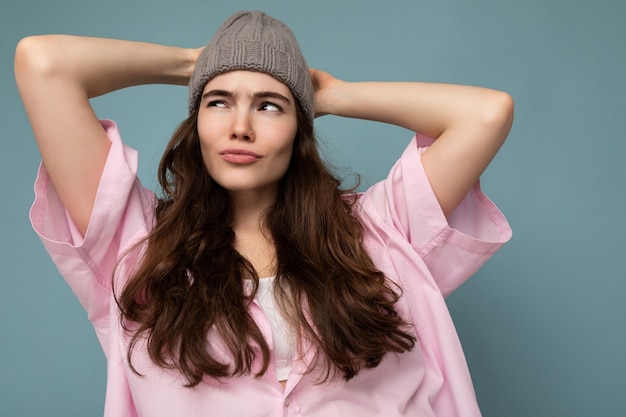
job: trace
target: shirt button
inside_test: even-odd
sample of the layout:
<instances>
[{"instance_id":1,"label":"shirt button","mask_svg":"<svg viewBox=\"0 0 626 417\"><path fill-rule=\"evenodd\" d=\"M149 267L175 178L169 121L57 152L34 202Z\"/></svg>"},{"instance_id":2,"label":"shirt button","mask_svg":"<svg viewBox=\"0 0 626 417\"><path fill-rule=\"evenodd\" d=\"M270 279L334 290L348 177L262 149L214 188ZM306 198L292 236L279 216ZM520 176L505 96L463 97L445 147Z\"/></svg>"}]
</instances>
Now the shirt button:
<instances>
[{"instance_id":1,"label":"shirt button","mask_svg":"<svg viewBox=\"0 0 626 417\"><path fill-rule=\"evenodd\" d=\"M290 398L289 396L285 398L284 402L284 406L287 407L289 406L290 402Z\"/></svg>"}]
</instances>

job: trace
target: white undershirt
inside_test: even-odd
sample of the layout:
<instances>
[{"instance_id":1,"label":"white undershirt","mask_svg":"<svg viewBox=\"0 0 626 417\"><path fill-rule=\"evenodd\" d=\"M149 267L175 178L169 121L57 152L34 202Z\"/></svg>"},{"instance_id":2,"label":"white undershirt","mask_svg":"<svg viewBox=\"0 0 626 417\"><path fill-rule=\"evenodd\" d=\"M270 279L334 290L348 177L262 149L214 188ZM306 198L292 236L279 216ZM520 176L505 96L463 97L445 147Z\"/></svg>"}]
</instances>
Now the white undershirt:
<instances>
[{"instance_id":1,"label":"white undershirt","mask_svg":"<svg viewBox=\"0 0 626 417\"><path fill-rule=\"evenodd\" d=\"M265 314L269 322L271 328L273 341L273 349L277 380L282 381L287 379L291 369L291 365L294 353L293 339L288 326L276 303L273 291L275 277L267 277L259 280L259 287L255 299Z\"/></svg>"}]
</instances>

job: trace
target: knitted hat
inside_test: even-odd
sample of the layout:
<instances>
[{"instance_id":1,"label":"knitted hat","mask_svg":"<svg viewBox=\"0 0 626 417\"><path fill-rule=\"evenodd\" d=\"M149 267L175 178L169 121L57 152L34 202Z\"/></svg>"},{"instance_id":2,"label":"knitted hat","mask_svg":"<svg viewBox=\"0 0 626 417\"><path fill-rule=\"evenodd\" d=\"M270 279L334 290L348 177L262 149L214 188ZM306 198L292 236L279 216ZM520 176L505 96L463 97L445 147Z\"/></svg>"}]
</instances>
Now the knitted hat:
<instances>
[{"instance_id":1,"label":"knitted hat","mask_svg":"<svg viewBox=\"0 0 626 417\"><path fill-rule=\"evenodd\" d=\"M314 117L313 87L309 76L308 67L293 33L285 24L259 11L242 11L231 16L223 23L198 57L195 69L189 84L189 114L193 113L199 104L203 89L208 81L217 75L234 70L248 70L266 73L287 85L301 106L307 118L312 121Z\"/></svg>"}]
</instances>

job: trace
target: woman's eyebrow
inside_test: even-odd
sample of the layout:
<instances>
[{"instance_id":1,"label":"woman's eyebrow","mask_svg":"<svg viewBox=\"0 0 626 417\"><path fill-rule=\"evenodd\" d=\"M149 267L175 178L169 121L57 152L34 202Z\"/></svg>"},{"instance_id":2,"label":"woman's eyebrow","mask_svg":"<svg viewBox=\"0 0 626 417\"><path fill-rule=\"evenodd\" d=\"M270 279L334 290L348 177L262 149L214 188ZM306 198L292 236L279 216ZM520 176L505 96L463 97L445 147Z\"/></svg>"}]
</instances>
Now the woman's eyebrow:
<instances>
[{"instance_id":1,"label":"woman's eyebrow","mask_svg":"<svg viewBox=\"0 0 626 417\"><path fill-rule=\"evenodd\" d=\"M231 97L235 95L233 93L226 90L217 89L213 89L213 90L208 91L202 95L201 100L203 100L207 98L208 97L214 96L223 97Z\"/></svg>"},{"instance_id":2,"label":"woman's eyebrow","mask_svg":"<svg viewBox=\"0 0 626 417\"><path fill-rule=\"evenodd\" d=\"M255 99L256 98L271 98L279 100L284 102L287 104L291 104L291 102L288 97L285 96L279 93L272 91L262 91L254 94Z\"/></svg>"}]
</instances>

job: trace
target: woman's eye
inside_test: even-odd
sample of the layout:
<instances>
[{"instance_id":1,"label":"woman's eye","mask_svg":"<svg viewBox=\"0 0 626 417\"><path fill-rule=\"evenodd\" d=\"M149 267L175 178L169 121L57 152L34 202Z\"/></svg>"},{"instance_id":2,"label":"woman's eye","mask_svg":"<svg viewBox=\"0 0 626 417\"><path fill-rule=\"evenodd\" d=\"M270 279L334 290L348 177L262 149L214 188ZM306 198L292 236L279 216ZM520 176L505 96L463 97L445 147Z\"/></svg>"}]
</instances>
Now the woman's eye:
<instances>
[{"instance_id":1,"label":"woman's eye","mask_svg":"<svg viewBox=\"0 0 626 417\"><path fill-rule=\"evenodd\" d=\"M220 100L214 100L208 102L207 107L226 107L226 103L224 101Z\"/></svg>"},{"instance_id":2,"label":"woman's eye","mask_svg":"<svg viewBox=\"0 0 626 417\"><path fill-rule=\"evenodd\" d=\"M282 110L281 107L273 103L269 102L265 102L261 104L260 109L264 111L278 112Z\"/></svg>"}]
</instances>

